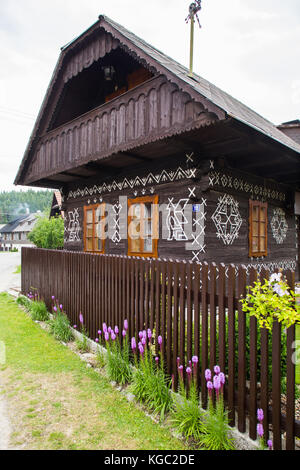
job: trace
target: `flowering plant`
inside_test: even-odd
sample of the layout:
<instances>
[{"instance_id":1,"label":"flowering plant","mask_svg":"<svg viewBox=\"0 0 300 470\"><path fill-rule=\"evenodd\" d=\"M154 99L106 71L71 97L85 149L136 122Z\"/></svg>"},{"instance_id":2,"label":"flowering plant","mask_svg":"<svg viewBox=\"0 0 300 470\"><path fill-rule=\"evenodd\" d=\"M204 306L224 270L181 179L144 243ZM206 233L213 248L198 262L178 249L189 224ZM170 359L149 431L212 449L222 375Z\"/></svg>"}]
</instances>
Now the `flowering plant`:
<instances>
[{"instance_id":1,"label":"flowering plant","mask_svg":"<svg viewBox=\"0 0 300 470\"><path fill-rule=\"evenodd\" d=\"M295 293L289 290L286 280L283 278L282 273L275 273L270 276L269 280L265 280L263 284L259 281L254 283L254 287L247 287L248 291L245 299L241 299L243 311L257 318L260 328L272 329L273 323L276 319L285 329L296 323L300 323L300 314L295 307Z\"/></svg>"},{"instance_id":2,"label":"flowering plant","mask_svg":"<svg viewBox=\"0 0 300 470\"><path fill-rule=\"evenodd\" d=\"M114 381L121 385L124 385L130 382L132 377L132 371L130 361L130 356L127 331L129 325L126 319L123 326L122 333L120 336L118 325L112 328L103 323L103 332L105 344L107 351L107 356L106 360L107 372L110 380ZM98 333L101 338L101 332L99 329Z\"/></svg>"}]
</instances>

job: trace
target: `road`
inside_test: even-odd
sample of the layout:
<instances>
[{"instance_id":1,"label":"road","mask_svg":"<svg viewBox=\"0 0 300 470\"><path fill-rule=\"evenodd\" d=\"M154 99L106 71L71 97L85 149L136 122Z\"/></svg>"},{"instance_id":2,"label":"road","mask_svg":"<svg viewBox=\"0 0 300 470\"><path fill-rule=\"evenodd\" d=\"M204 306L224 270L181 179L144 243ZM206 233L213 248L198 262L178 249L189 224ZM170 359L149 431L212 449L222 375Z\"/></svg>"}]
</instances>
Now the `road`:
<instances>
[{"instance_id":1,"label":"road","mask_svg":"<svg viewBox=\"0 0 300 470\"><path fill-rule=\"evenodd\" d=\"M14 253L4 252L0 252L0 292L11 290L20 290L21 284L21 274L14 274L17 268L21 263L21 252Z\"/></svg>"}]
</instances>

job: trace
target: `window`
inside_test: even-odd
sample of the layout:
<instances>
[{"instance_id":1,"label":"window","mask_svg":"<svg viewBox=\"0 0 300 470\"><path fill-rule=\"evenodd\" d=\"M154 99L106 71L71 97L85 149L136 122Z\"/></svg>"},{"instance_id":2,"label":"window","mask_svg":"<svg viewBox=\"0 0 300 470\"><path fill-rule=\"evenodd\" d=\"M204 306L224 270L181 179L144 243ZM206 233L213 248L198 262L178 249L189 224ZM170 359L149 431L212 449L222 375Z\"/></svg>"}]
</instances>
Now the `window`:
<instances>
[{"instance_id":1,"label":"window","mask_svg":"<svg viewBox=\"0 0 300 470\"><path fill-rule=\"evenodd\" d=\"M145 197L128 200L128 255L147 257L157 257L158 227L158 196L151 197Z\"/></svg>"},{"instance_id":2,"label":"window","mask_svg":"<svg viewBox=\"0 0 300 470\"><path fill-rule=\"evenodd\" d=\"M249 256L254 257L267 256L267 203L263 203L258 201L251 201L250 199L250 204L249 208L250 212L249 225Z\"/></svg>"},{"instance_id":3,"label":"window","mask_svg":"<svg viewBox=\"0 0 300 470\"><path fill-rule=\"evenodd\" d=\"M105 228L104 224L105 216L105 205L106 204L87 206L84 207L84 251L89 252L104 253L105 247L105 236L104 238Z\"/></svg>"}]
</instances>

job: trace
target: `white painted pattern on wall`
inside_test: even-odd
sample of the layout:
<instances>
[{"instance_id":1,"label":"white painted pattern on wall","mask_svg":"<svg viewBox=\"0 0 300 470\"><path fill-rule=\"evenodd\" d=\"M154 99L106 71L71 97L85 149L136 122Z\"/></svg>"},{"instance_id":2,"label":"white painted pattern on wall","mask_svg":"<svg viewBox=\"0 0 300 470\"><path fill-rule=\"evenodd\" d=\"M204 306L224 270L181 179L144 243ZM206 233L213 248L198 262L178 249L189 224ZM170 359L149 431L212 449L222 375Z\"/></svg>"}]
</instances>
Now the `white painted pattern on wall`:
<instances>
[{"instance_id":1,"label":"white painted pattern on wall","mask_svg":"<svg viewBox=\"0 0 300 470\"><path fill-rule=\"evenodd\" d=\"M216 234L218 239L221 239L225 245L231 245L238 237L240 228L242 224L242 219L240 215L238 202L230 195L226 194L219 198L217 207L212 217L212 219L215 225L217 230Z\"/></svg>"},{"instance_id":2,"label":"white painted pattern on wall","mask_svg":"<svg viewBox=\"0 0 300 470\"><path fill-rule=\"evenodd\" d=\"M284 210L280 208L275 208L273 211L273 216L271 220L271 227L273 236L277 244L282 244L286 238L288 230L288 226Z\"/></svg>"},{"instance_id":3,"label":"white painted pattern on wall","mask_svg":"<svg viewBox=\"0 0 300 470\"><path fill-rule=\"evenodd\" d=\"M66 242L77 242L81 240L80 237L80 230L81 230L79 218L79 210L78 208L68 212L67 229L66 228L67 235Z\"/></svg>"}]
</instances>

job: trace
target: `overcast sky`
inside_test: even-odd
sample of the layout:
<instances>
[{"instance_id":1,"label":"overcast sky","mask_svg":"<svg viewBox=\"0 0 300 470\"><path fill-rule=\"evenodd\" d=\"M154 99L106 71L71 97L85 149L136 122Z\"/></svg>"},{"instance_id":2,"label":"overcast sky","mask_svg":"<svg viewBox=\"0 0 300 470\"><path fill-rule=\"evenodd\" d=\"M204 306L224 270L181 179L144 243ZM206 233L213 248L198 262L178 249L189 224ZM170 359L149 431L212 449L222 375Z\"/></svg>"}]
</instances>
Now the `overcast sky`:
<instances>
[{"instance_id":1,"label":"overcast sky","mask_svg":"<svg viewBox=\"0 0 300 470\"><path fill-rule=\"evenodd\" d=\"M0 136L1 140L0 157L1 164L0 181L0 191L13 189L13 182L58 57L60 48L88 28L103 13L110 17L184 65L188 66L189 48L189 28L185 22L191 0L113 0L0 0ZM201 24L202 30L196 29L195 71L276 124L300 117L300 0L202 0Z\"/></svg>"}]
</instances>

